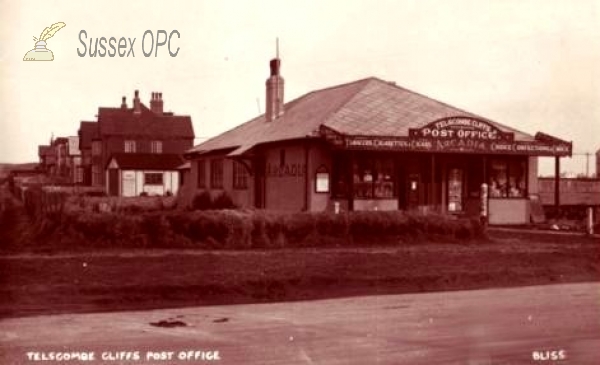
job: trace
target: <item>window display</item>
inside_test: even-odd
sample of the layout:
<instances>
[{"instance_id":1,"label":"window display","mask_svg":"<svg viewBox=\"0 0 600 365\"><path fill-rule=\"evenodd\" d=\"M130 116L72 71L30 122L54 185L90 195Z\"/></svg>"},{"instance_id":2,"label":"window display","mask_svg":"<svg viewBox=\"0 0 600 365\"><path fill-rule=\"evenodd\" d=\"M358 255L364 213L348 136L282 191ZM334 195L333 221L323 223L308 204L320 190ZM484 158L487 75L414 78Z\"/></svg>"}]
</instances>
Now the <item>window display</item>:
<instances>
[{"instance_id":1,"label":"window display","mask_svg":"<svg viewBox=\"0 0 600 365\"><path fill-rule=\"evenodd\" d=\"M527 163L524 159L518 158L496 158L491 161L489 175L489 196L492 198L519 198L526 197L527 173Z\"/></svg>"},{"instance_id":2,"label":"window display","mask_svg":"<svg viewBox=\"0 0 600 365\"><path fill-rule=\"evenodd\" d=\"M392 158L382 158L378 159L372 158L362 158L356 160L353 167L353 178L355 198L392 198L396 196L394 185L394 164Z\"/></svg>"}]
</instances>

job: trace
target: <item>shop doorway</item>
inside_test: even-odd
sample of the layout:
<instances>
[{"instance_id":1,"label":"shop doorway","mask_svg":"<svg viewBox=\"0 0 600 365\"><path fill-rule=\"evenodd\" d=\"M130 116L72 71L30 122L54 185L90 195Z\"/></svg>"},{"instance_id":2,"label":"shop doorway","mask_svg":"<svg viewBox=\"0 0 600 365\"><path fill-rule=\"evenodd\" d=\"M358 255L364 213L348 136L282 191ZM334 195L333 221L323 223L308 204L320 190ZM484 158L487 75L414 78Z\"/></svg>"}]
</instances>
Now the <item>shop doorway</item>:
<instances>
[{"instance_id":1,"label":"shop doorway","mask_svg":"<svg viewBox=\"0 0 600 365\"><path fill-rule=\"evenodd\" d=\"M420 173L408 173L405 180L405 194L406 200L405 205L407 210L416 210L419 206L423 204L423 194L422 177Z\"/></svg>"},{"instance_id":2,"label":"shop doorway","mask_svg":"<svg viewBox=\"0 0 600 365\"><path fill-rule=\"evenodd\" d=\"M465 184L464 169L456 167L453 167L448 170L447 183L447 194L448 198L447 203L447 211L450 213L460 213L464 211L464 188Z\"/></svg>"}]
</instances>

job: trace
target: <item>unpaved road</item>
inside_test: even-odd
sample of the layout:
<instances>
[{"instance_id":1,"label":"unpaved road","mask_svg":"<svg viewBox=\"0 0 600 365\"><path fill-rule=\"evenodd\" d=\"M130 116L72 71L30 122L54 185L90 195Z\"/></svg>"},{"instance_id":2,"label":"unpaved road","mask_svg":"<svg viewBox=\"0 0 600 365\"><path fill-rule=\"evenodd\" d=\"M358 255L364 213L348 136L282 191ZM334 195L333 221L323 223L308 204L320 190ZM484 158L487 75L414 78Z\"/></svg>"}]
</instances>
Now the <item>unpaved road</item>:
<instances>
[{"instance_id":1,"label":"unpaved road","mask_svg":"<svg viewBox=\"0 0 600 365\"><path fill-rule=\"evenodd\" d=\"M217 351L220 364L540 364L554 363L575 364L597 364L600 345L600 283L575 283L516 288L357 297L351 298L281 303L199 307L191 308L93 314L69 314L5 319L0 322L0 364L53 364L58 362L28 360L26 352L43 352L82 351L93 352L96 359L106 356L116 357L118 351L138 352L140 360L111 360L90 362L74 361L60 363L161 364L192 364L210 362L199 360L176 360L182 351ZM165 359L172 351L172 360L146 360L148 351L165 351ZM540 355L566 358L558 361L533 361L535 350ZM173 327L153 326L161 321L172 323Z\"/></svg>"}]
</instances>

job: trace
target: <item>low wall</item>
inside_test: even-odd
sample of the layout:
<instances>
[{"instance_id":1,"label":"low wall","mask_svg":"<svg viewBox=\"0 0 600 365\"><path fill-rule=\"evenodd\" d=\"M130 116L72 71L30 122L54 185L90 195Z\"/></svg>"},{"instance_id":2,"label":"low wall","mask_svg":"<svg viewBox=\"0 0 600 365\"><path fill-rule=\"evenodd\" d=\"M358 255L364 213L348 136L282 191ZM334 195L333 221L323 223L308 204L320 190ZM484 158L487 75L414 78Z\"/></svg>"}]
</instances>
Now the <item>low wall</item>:
<instances>
[{"instance_id":1,"label":"low wall","mask_svg":"<svg viewBox=\"0 0 600 365\"><path fill-rule=\"evenodd\" d=\"M489 198L489 224L528 224L530 221L530 207L528 199L499 199Z\"/></svg>"}]
</instances>

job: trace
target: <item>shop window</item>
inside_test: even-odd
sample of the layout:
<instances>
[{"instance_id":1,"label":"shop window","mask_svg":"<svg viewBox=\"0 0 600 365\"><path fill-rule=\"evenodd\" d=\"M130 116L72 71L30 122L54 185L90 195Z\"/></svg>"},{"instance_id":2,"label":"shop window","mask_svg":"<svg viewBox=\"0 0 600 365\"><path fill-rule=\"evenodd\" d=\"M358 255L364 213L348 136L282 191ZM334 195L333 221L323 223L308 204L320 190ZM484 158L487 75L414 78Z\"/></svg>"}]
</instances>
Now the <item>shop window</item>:
<instances>
[{"instance_id":1,"label":"shop window","mask_svg":"<svg viewBox=\"0 0 600 365\"><path fill-rule=\"evenodd\" d=\"M361 158L356 160L353 167L353 173L354 193L356 198L392 198L396 196L394 186L395 176L394 178L393 160L389 158L382 158L378 159L370 158Z\"/></svg>"},{"instance_id":2,"label":"shop window","mask_svg":"<svg viewBox=\"0 0 600 365\"><path fill-rule=\"evenodd\" d=\"M197 188L203 189L206 188L206 161L204 160L198 160L197 163Z\"/></svg>"},{"instance_id":3,"label":"shop window","mask_svg":"<svg viewBox=\"0 0 600 365\"><path fill-rule=\"evenodd\" d=\"M489 174L489 196L492 198L521 198L527 196L527 162L521 158L496 158L491 160Z\"/></svg>"},{"instance_id":4,"label":"shop window","mask_svg":"<svg viewBox=\"0 0 600 365\"><path fill-rule=\"evenodd\" d=\"M145 173L144 176L144 184L149 185L162 185L163 183L163 173Z\"/></svg>"},{"instance_id":5,"label":"shop window","mask_svg":"<svg viewBox=\"0 0 600 365\"><path fill-rule=\"evenodd\" d=\"M223 189L223 159L216 159L212 160L211 159L210 174L211 188L219 189Z\"/></svg>"},{"instance_id":6,"label":"shop window","mask_svg":"<svg viewBox=\"0 0 600 365\"><path fill-rule=\"evenodd\" d=\"M246 167L241 163L233 160L233 188L236 189L243 190L248 188L248 173Z\"/></svg>"},{"instance_id":7,"label":"shop window","mask_svg":"<svg viewBox=\"0 0 600 365\"><path fill-rule=\"evenodd\" d=\"M315 192L318 193L329 193L330 189L330 176L328 171L326 167L322 166L317 169L315 176Z\"/></svg>"}]
</instances>

